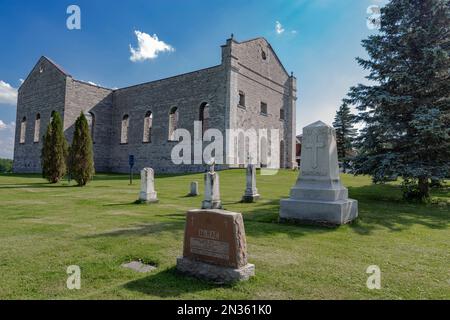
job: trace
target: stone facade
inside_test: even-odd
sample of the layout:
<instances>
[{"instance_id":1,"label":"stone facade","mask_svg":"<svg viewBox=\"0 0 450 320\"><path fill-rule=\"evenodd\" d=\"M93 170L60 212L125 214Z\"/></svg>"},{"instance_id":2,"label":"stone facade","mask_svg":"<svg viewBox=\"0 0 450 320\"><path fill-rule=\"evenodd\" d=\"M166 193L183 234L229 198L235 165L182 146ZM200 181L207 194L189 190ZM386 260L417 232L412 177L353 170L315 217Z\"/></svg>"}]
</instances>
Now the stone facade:
<instances>
[{"instance_id":1,"label":"stone facade","mask_svg":"<svg viewBox=\"0 0 450 320\"><path fill-rule=\"evenodd\" d=\"M98 172L128 172L128 154L135 155L135 171L151 166L157 173L196 172L205 170L204 164L173 164L171 160L171 149L180 142L169 140L169 114L173 108L177 108L178 116L177 128L187 129L194 138L194 121L199 121L201 105L209 104L208 128L218 129L224 137L225 164L217 165L219 169L227 168L231 162L237 160L241 167L248 163L242 141L227 141L226 129L279 129L280 133L277 143L282 146L281 167L291 167L295 165L295 123L296 79L287 73L268 42L263 37L239 43L231 37L222 48L222 61L220 65L164 79L115 90L104 88L77 80L67 73L46 57L41 57L19 90L18 98L14 158L14 172L41 172L40 156L43 136L50 120L52 111L58 111L63 119L66 138L71 143L76 118L83 112L90 116L92 123L95 167ZM152 117L151 142L143 140L145 115L150 113ZM126 117L128 121L127 142L122 144L122 120ZM39 141L34 142L35 120L39 114L40 120ZM225 151L235 147L237 152L233 159ZM245 106L239 105L240 93L245 95ZM25 127L25 141L20 143L21 129ZM261 113L261 102L267 106L267 113ZM258 149L258 162L261 155L265 150ZM203 147L207 146L209 142L204 142ZM25 126L20 125L26 119ZM268 144L272 143L269 136Z\"/></svg>"}]
</instances>

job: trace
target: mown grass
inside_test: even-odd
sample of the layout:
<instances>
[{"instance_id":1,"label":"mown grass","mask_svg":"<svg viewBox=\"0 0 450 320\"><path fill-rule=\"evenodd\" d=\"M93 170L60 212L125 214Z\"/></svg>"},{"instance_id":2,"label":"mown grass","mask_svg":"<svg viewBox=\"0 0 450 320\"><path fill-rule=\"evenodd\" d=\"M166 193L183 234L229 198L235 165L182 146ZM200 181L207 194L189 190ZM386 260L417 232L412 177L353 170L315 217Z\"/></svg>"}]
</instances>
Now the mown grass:
<instances>
[{"instance_id":1,"label":"mown grass","mask_svg":"<svg viewBox=\"0 0 450 320\"><path fill-rule=\"evenodd\" d=\"M433 192L434 204L410 204L401 200L401 192L397 184L372 185L369 178L343 175L343 183L349 188L350 196L359 201L359 219L353 224L337 228L328 228L278 224L279 199L287 196L297 176L296 172L282 170L275 176L256 176L262 200L253 204L239 203L245 187L245 172L241 170L220 171L222 200L226 209L244 213L250 262L256 264L256 276L249 281L227 286L213 285L177 274L175 268L176 257L181 254L184 228L184 214L188 209L199 208L202 197L187 197L190 182L196 180L202 189L202 175L158 176L155 182L160 203L149 205L134 204L139 192L138 176L130 187L127 175L98 174L93 182L84 188L69 186L66 181L52 186L37 175L0 175L0 299L7 299L413 299L450 298L450 231L450 188ZM158 265L157 270L147 274L141 274L122 268L121 263L138 259ZM366 286L368 265L379 265L382 273L382 290L369 290ZM66 285L68 265L80 265L82 274L81 290L67 290Z\"/></svg>"}]
</instances>

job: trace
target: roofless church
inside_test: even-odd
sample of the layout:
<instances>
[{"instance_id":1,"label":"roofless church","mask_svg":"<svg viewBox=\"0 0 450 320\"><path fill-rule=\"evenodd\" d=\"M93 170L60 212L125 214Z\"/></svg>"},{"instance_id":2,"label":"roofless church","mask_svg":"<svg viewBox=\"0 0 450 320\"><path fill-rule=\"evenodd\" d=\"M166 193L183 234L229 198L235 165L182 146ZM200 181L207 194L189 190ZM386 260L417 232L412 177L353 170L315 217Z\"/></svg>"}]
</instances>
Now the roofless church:
<instances>
[{"instance_id":1,"label":"roofless church","mask_svg":"<svg viewBox=\"0 0 450 320\"><path fill-rule=\"evenodd\" d=\"M75 121L81 111L87 116L94 144L94 159L97 172L128 172L128 156L132 154L135 158L135 170L151 166L157 173L195 172L204 170L204 164L175 165L170 158L172 149L177 143L173 134L176 128L186 128L194 138L194 121L202 121L202 130L213 128L220 130L224 138L224 153L227 147L236 147L236 161L230 161L228 155L224 156L225 161L224 168L245 164L248 158L247 146L240 137L227 142L226 129L279 129L278 141L273 140L260 144L279 144L281 168L295 166L295 132L296 78L288 74L270 45L263 37L241 42L231 37L222 48L222 59L220 65L164 79L113 90L77 80L46 57L41 57L18 91L18 97L13 170L20 173L41 171L40 157L43 137L53 111L59 112L63 120L65 134L68 142L72 141ZM262 165L271 147L258 147L258 161Z\"/></svg>"}]
</instances>

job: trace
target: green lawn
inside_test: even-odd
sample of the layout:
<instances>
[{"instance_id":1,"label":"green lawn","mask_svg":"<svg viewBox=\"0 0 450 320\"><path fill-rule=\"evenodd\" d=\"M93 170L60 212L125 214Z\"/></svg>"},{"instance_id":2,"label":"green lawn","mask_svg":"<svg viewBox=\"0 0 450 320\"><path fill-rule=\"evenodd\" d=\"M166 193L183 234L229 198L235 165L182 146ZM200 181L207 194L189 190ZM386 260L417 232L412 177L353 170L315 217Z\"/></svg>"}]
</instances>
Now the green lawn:
<instances>
[{"instance_id":1,"label":"green lawn","mask_svg":"<svg viewBox=\"0 0 450 320\"><path fill-rule=\"evenodd\" d=\"M368 177L343 176L343 182L349 189L351 197L359 201L359 219L351 225L335 228L287 225L277 224L279 199L287 196L297 176L296 172L282 171L276 176L257 176L258 186L262 199L254 204L244 204L239 202L244 190L245 174L244 170L220 171L222 200L226 209L244 213L250 263L256 264L256 276L249 281L229 286L213 285L177 274L175 270L176 257L181 254L185 211L200 207L201 197L186 197L190 181L198 180L202 191L202 174L157 177L156 186L160 202L152 205L134 205L139 192L139 179L130 187L127 175L97 175L94 182L83 188L68 186L67 182L51 185L37 175L0 175L0 299L9 299L208 299L411 299L450 298L450 192L448 188L433 193L434 204L409 204L402 201L399 187L395 185L372 185ZM119 266L134 259L140 259L157 264L157 270L147 274L139 274ZM80 265L82 274L81 290L67 290L66 285L66 268L70 265ZM366 286L368 265L379 265L382 273L382 290L369 290Z\"/></svg>"}]
</instances>

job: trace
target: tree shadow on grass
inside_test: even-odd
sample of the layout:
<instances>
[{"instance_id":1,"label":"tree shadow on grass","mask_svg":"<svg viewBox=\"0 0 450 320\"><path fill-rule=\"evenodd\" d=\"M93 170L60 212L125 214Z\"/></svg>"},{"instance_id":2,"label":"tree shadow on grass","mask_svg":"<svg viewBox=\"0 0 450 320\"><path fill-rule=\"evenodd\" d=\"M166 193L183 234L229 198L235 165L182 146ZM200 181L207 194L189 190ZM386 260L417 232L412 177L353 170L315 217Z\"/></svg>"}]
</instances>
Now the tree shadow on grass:
<instances>
[{"instance_id":1,"label":"tree shadow on grass","mask_svg":"<svg viewBox=\"0 0 450 320\"><path fill-rule=\"evenodd\" d=\"M436 204L410 203L403 200L400 187L391 185L369 185L371 186L353 187L348 188L351 197L359 201L359 217L357 221L350 225L351 229L361 235L370 235L375 229L384 228L394 232L403 231L415 225L421 225L431 229L440 230L449 228L450 222L449 206L440 206Z\"/></svg>"},{"instance_id":2,"label":"tree shadow on grass","mask_svg":"<svg viewBox=\"0 0 450 320\"><path fill-rule=\"evenodd\" d=\"M142 224L138 224L131 226L127 228L118 229L102 233L94 234L81 237L87 239L107 237L138 237L145 236L162 232L172 232L177 233L181 230L184 230L184 221L175 221L173 222L149 223Z\"/></svg>"},{"instance_id":3,"label":"tree shadow on grass","mask_svg":"<svg viewBox=\"0 0 450 320\"><path fill-rule=\"evenodd\" d=\"M0 189L19 189L48 188L70 188L77 187L82 188L75 184L74 185L56 184L52 184L44 182L38 182L40 183L26 184L0 184Z\"/></svg>"},{"instance_id":4,"label":"tree shadow on grass","mask_svg":"<svg viewBox=\"0 0 450 320\"><path fill-rule=\"evenodd\" d=\"M183 275L178 273L175 267L173 267L149 276L126 283L123 287L128 290L135 291L148 295L156 296L162 298L175 298L185 294L194 294L195 292L209 290L217 288L219 286L201 280Z\"/></svg>"}]
</instances>

